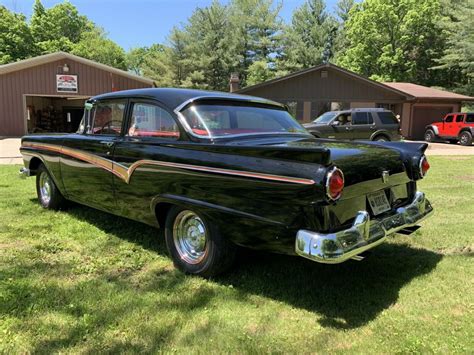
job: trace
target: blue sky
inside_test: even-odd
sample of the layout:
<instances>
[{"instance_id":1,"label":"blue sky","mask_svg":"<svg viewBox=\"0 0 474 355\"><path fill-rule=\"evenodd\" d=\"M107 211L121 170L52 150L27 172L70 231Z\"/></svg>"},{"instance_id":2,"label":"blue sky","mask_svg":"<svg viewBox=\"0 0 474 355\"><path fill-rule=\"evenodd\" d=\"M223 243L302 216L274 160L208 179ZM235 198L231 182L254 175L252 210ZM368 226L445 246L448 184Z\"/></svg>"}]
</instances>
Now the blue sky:
<instances>
[{"instance_id":1,"label":"blue sky","mask_svg":"<svg viewBox=\"0 0 474 355\"><path fill-rule=\"evenodd\" d=\"M213 0L70 0L79 10L83 14L107 31L110 38L127 50L134 47L151 45L153 43L164 43L172 27L186 21L196 7L203 7L209 5ZM4 5L11 10L30 16L32 11L34 0L0 0L0 4ZM283 5L280 14L286 22L290 21L293 10L302 4L305 0L282 0ZM63 1L57 0L43 0L43 5L47 8ZM328 11L333 10L337 0L326 0Z\"/></svg>"}]
</instances>

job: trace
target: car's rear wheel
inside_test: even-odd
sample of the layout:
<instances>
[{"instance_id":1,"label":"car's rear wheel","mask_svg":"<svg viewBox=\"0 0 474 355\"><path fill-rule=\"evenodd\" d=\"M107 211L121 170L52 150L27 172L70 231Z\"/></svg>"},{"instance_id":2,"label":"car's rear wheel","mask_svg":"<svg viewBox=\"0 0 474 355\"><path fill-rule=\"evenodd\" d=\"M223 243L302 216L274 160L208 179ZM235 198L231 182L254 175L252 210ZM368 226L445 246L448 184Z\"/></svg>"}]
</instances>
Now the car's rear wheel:
<instances>
[{"instance_id":1,"label":"car's rear wheel","mask_svg":"<svg viewBox=\"0 0 474 355\"><path fill-rule=\"evenodd\" d=\"M471 133L467 131L464 131L463 133L462 131L459 137L460 144L464 146L470 146L472 143L473 137Z\"/></svg>"},{"instance_id":2,"label":"car's rear wheel","mask_svg":"<svg viewBox=\"0 0 474 355\"><path fill-rule=\"evenodd\" d=\"M380 142L386 142L391 140L386 136L384 135L379 135L377 136L372 140Z\"/></svg>"},{"instance_id":3,"label":"car's rear wheel","mask_svg":"<svg viewBox=\"0 0 474 355\"><path fill-rule=\"evenodd\" d=\"M169 211L166 219L165 230L166 245L176 267L186 273L193 274L205 277L211 277L224 272L232 265L235 257L235 246L228 240L221 235L216 227L209 223L209 221L202 215L193 210L174 206Z\"/></svg>"},{"instance_id":4,"label":"car's rear wheel","mask_svg":"<svg viewBox=\"0 0 474 355\"><path fill-rule=\"evenodd\" d=\"M426 142L434 142L436 136L435 135L434 131L432 129L428 129L425 131L424 138Z\"/></svg>"},{"instance_id":5,"label":"car's rear wheel","mask_svg":"<svg viewBox=\"0 0 474 355\"><path fill-rule=\"evenodd\" d=\"M66 201L58 189L53 180L50 174L47 170L44 164L40 164L36 172L36 188L37 192L38 200L41 206L48 209L57 210L62 208L66 205Z\"/></svg>"}]
</instances>

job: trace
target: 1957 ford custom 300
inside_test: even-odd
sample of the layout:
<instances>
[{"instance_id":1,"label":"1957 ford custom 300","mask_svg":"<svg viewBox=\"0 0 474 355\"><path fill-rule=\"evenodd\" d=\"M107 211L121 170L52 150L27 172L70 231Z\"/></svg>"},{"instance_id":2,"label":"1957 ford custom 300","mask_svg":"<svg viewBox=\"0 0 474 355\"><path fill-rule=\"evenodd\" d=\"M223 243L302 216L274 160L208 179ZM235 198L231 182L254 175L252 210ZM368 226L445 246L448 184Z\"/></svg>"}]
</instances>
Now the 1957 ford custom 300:
<instances>
[{"instance_id":1,"label":"1957 ford custom 300","mask_svg":"<svg viewBox=\"0 0 474 355\"><path fill-rule=\"evenodd\" d=\"M388 236L398 232L408 234L417 228L416 224L433 211L423 193L417 190L416 182L424 177L430 167L424 154L427 144L394 142L351 142L316 139L291 117L285 106L260 98L213 92L178 89L141 89L100 95L86 102L85 115L77 133L34 135L23 136L21 150L25 166L21 171L21 175L35 175L39 202L44 208L59 209L69 200L151 225L164 228L167 247L176 266L186 272L209 277L223 271L232 263L236 246L241 246L300 256L322 263L339 263L349 259L362 259L361 254L383 242Z\"/></svg>"}]
</instances>

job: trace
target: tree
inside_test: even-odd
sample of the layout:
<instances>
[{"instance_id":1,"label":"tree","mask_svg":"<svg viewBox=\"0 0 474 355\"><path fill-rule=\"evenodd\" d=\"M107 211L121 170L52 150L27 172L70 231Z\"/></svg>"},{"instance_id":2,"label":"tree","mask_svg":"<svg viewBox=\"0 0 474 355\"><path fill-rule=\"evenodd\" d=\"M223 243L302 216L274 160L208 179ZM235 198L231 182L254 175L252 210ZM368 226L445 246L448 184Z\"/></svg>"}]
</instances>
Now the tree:
<instances>
[{"instance_id":1,"label":"tree","mask_svg":"<svg viewBox=\"0 0 474 355\"><path fill-rule=\"evenodd\" d=\"M39 54L44 54L59 51L63 51L71 53L108 65L121 69L127 69L124 50L113 41L108 39L104 30L98 27L84 15L79 14L77 8L68 1L56 5L48 9L44 7L40 0L36 0L34 4L32 17L29 25L33 39L37 47ZM38 53L31 53L27 56L32 56Z\"/></svg>"},{"instance_id":2,"label":"tree","mask_svg":"<svg viewBox=\"0 0 474 355\"><path fill-rule=\"evenodd\" d=\"M347 38L347 22L352 14L354 14L356 10L354 0L339 0L335 7L336 19L338 23L338 28L336 34L334 38L333 47L333 61L337 62L339 57L343 55L350 44Z\"/></svg>"},{"instance_id":3,"label":"tree","mask_svg":"<svg viewBox=\"0 0 474 355\"><path fill-rule=\"evenodd\" d=\"M338 60L339 64L349 69L376 80L389 81L408 81L430 86L436 84L440 84L444 79L443 73L435 73L429 69L435 65L435 60L440 57L445 45L445 36L440 28L440 4L438 0L366 0L359 4L355 5L356 9L351 10L349 19L346 24L349 47Z\"/></svg>"},{"instance_id":4,"label":"tree","mask_svg":"<svg viewBox=\"0 0 474 355\"><path fill-rule=\"evenodd\" d=\"M230 74L235 68L239 60L236 44L234 39L235 37L230 26L227 6L222 5L215 0L209 7L196 9L190 18L185 28L186 33L185 42L185 49L189 62L189 74L183 82L185 86L217 90L222 90L227 91Z\"/></svg>"},{"instance_id":5,"label":"tree","mask_svg":"<svg viewBox=\"0 0 474 355\"><path fill-rule=\"evenodd\" d=\"M36 0L34 5L33 12L30 22L30 27L34 40L42 53L48 53L58 51L65 51L70 52L74 46L74 44L79 42L84 32L93 30L95 26L84 16L79 14L77 8L68 1L56 5L49 9L45 9L40 0Z\"/></svg>"},{"instance_id":6,"label":"tree","mask_svg":"<svg viewBox=\"0 0 474 355\"><path fill-rule=\"evenodd\" d=\"M291 27L287 28L285 39L285 45L283 65L293 70L301 68L308 68L320 64L324 61L328 61L333 56L333 43L337 28L337 23L335 19L327 13L324 0L307 0L302 6L295 10L292 19Z\"/></svg>"},{"instance_id":7,"label":"tree","mask_svg":"<svg viewBox=\"0 0 474 355\"><path fill-rule=\"evenodd\" d=\"M154 80L158 87L174 86L174 81L173 72L171 68L171 61L170 48L160 44L154 44L150 47L143 47L132 49L127 55L127 59L128 69L135 73L135 74L144 76Z\"/></svg>"},{"instance_id":8,"label":"tree","mask_svg":"<svg viewBox=\"0 0 474 355\"><path fill-rule=\"evenodd\" d=\"M4 64L26 58L36 51L30 31L23 15L13 13L3 6L0 6L0 64Z\"/></svg>"},{"instance_id":9,"label":"tree","mask_svg":"<svg viewBox=\"0 0 474 355\"><path fill-rule=\"evenodd\" d=\"M177 86L182 86L191 69L190 70L191 63L187 56L186 49L188 41L188 37L186 32L181 29L174 27L171 32L168 38L169 44L170 61L170 65L172 72L173 83Z\"/></svg>"},{"instance_id":10,"label":"tree","mask_svg":"<svg viewBox=\"0 0 474 355\"><path fill-rule=\"evenodd\" d=\"M124 70L127 69L125 54L124 50L114 42L106 37L105 32L101 29L96 27L88 31L83 32L78 43L72 44L71 53L76 55Z\"/></svg>"},{"instance_id":11,"label":"tree","mask_svg":"<svg viewBox=\"0 0 474 355\"><path fill-rule=\"evenodd\" d=\"M256 61L250 65L247 75L247 80L246 84L250 86L250 85L254 85L271 79L275 77L275 73L268 67L268 63L265 61Z\"/></svg>"},{"instance_id":12,"label":"tree","mask_svg":"<svg viewBox=\"0 0 474 355\"><path fill-rule=\"evenodd\" d=\"M282 49L282 33L283 25L279 15L281 4L274 5L273 0L233 0L230 4L230 23L234 37L237 41L237 50L239 58L239 63L236 69L239 72L242 86L246 84L246 80L250 66L255 62L265 62L268 70L276 70L276 62Z\"/></svg>"},{"instance_id":13,"label":"tree","mask_svg":"<svg viewBox=\"0 0 474 355\"><path fill-rule=\"evenodd\" d=\"M461 93L474 96L474 0L466 0L464 1L447 1L443 7L447 12L442 24L443 29L447 35L447 45L442 57L437 60L438 64L432 69L439 70L445 70L449 72L450 82L449 80L448 88Z\"/></svg>"}]
</instances>

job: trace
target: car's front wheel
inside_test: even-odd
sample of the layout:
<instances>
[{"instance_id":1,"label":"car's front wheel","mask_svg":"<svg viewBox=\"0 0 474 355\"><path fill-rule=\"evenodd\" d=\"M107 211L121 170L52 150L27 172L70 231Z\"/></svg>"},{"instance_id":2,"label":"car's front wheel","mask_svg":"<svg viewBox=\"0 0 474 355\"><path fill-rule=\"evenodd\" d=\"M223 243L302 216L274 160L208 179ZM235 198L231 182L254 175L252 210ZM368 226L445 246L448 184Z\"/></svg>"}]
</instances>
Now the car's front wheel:
<instances>
[{"instance_id":1,"label":"car's front wheel","mask_svg":"<svg viewBox=\"0 0 474 355\"><path fill-rule=\"evenodd\" d=\"M473 137L471 133L467 131L464 131L463 133L462 131L459 137L460 144L464 146L470 146L472 143Z\"/></svg>"},{"instance_id":2,"label":"car's front wheel","mask_svg":"<svg viewBox=\"0 0 474 355\"><path fill-rule=\"evenodd\" d=\"M36 187L39 204L44 208L50 209L57 210L64 207L66 203L65 199L60 192L54 182L50 174L46 168L42 163L38 168L36 172Z\"/></svg>"},{"instance_id":3,"label":"car's front wheel","mask_svg":"<svg viewBox=\"0 0 474 355\"><path fill-rule=\"evenodd\" d=\"M235 246L228 240L221 236L217 228L210 223L202 214L190 209L174 206L169 211L166 219L165 230L166 245L176 267L186 273L207 277L211 277L224 272L232 265L235 257Z\"/></svg>"},{"instance_id":4,"label":"car's front wheel","mask_svg":"<svg viewBox=\"0 0 474 355\"><path fill-rule=\"evenodd\" d=\"M424 138L426 142L432 142L434 141L436 136L435 135L434 131L432 129L428 129L425 131Z\"/></svg>"}]
</instances>

